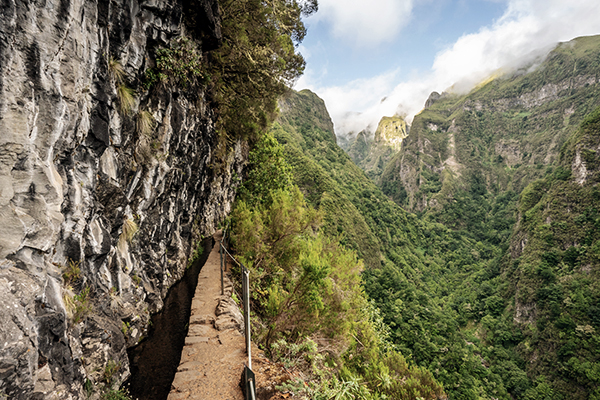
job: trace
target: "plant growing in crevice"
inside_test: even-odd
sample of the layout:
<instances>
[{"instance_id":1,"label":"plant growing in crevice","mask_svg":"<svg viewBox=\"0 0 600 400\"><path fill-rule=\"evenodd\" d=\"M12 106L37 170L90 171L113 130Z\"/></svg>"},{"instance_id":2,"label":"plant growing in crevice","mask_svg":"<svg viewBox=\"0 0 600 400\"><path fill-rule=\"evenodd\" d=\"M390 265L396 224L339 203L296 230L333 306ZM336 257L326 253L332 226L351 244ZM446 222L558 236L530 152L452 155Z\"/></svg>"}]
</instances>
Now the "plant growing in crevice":
<instances>
[{"instance_id":1,"label":"plant growing in crevice","mask_svg":"<svg viewBox=\"0 0 600 400\"><path fill-rule=\"evenodd\" d=\"M102 400L132 400L127 390L128 389L123 389L113 390L111 389L102 396Z\"/></svg>"},{"instance_id":2,"label":"plant growing in crevice","mask_svg":"<svg viewBox=\"0 0 600 400\"><path fill-rule=\"evenodd\" d=\"M120 389L113 389L113 386L116 382L116 376L121 368L121 364L109 359L101 375L101 379L104 384L104 392L101 397L102 400L132 400L127 390L122 388Z\"/></svg>"},{"instance_id":3,"label":"plant growing in crevice","mask_svg":"<svg viewBox=\"0 0 600 400\"><path fill-rule=\"evenodd\" d=\"M129 218L125 218L123 222L122 229L118 242L118 249L124 250L127 243L132 241L134 237L139 230L137 223L133 219Z\"/></svg>"},{"instance_id":4,"label":"plant growing in crevice","mask_svg":"<svg viewBox=\"0 0 600 400\"><path fill-rule=\"evenodd\" d=\"M132 330L132 329L129 322L123 321L122 322L121 330L124 336L127 336Z\"/></svg>"},{"instance_id":5,"label":"plant growing in crevice","mask_svg":"<svg viewBox=\"0 0 600 400\"><path fill-rule=\"evenodd\" d=\"M89 379L87 377L83 385L87 400L88 399L92 396L92 395L94 391L94 385L92 381Z\"/></svg>"},{"instance_id":6,"label":"plant growing in crevice","mask_svg":"<svg viewBox=\"0 0 600 400\"><path fill-rule=\"evenodd\" d=\"M102 381L108 386L106 387L112 387L115 380L115 376L121 368L121 364L112 360L108 360L101 377Z\"/></svg>"},{"instance_id":7,"label":"plant growing in crevice","mask_svg":"<svg viewBox=\"0 0 600 400\"><path fill-rule=\"evenodd\" d=\"M124 83L117 86L117 95L119 103L119 109L122 115L127 115L131 114L135 106L136 100L135 91L127 86Z\"/></svg>"},{"instance_id":8,"label":"plant growing in crevice","mask_svg":"<svg viewBox=\"0 0 600 400\"><path fill-rule=\"evenodd\" d=\"M126 73L121 63L117 60L111 57L108 61L108 71L116 87L117 96L119 104L119 111L124 115L128 115L132 112L136 102L135 91L126 85Z\"/></svg>"},{"instance_id":9,"label":"plant growing in crevice","mask_svg":"<svg viewBox=\"0 0 600 400\"><path fill-rule=\"evenodd\" d=\"M65 286L70 286L81 277L80 261L74 261L69 259L67 266L62 267L63 271L62 275L64 282Z\"/></svg>"},{"instance_id":10,"label":"plant growing in crevice","mask_svg":"<svg viewBox=\"0 0 600 400\"><path fill-rule=\"evenodd\" d=\"M188 38L183 36L171 42L169 48L165 48L161 47L156 50L156 67L146 70L146 79L144 85L147 90L157 84L177 86L184 88L188 88L195 85L204 78L201 53L198 49L196 43Z\"/></svg>"},{"instance_id":11,"label":"plant growing in crevice","mask_svg":"<svg viewBox=\"0 0 600 400\"><path fill-rule=\"evenodd\" d=\"M117 85L125 83L126 73L121 63L117 60L111 57L110 57L108 61L108 69L109 73Z\"/></svg>"},{"instance_id":12,"label":"plant growing in crevice","mask_svg":"<svg viewBox=\"0 0 600 400\"><path fill-rule=\"evenodd\" d=\"M198 242L195 249L191 255L188 262L187 267L188 268L190 268L202 255L204 251L203 245L202 241L198 241Z\"/></svg>"},{"instance_id":13,"label":"plant growing in crevice","mask_svg":"<svg viewBox=\"0 0 600 400\"><path fill-rule=\"evenodd\" d=\"M136 286L140 286L142 282L142 280L138 275L134 273L131 277L134 282L135 282Z\"/></svg>"},{"instance_id":14,"label":"plant growing in crevice","mask_svg":"<svg viewBox=\"0 0 600 400\"><path fill-rule=\"evenodd\" d=\"M146 110L143 110L138 113L136 122L136 126L138 134L145 136L151 136L152 132L156 126L156 121L152 113Z\"/></svg>"},{"instance_id":15,"label":"plant growing in crevice","mask_svg":"<svg viewBox=\"0 0 600 400\"><path fill-rule=\"evenodd\" d=\"M67 288L66 292L63 298L67 312L74 324L78 323L84 318L92 312L93 308L91 303L90 292L91 288L89 286L84 289L77 295L71 295L71 289Z\"/></svg>"}]
</instances>

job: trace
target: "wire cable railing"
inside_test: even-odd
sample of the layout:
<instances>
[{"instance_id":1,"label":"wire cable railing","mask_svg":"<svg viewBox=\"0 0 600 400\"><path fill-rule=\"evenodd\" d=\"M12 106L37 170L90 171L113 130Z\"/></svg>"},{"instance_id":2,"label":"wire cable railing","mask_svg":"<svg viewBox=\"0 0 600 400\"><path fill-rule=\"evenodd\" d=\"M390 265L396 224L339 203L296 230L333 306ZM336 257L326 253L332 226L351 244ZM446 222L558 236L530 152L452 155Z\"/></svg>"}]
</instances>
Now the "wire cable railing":
<instances>
[{"instance_id":1,"label":"wire cable railing","mask_svg":"<svg viewBox=\"0 0 600 400\"><path fill-rule=\"evenodd\" d=\"M249 285L249 270L230 253L227 249L226 237L227 231L225 228L220 244L220 256L221 262L220 266L221 280L221 295L224 295L224 274L226 259L227 256L241 268L242 282L242 296L244 324L246 351L248 356L248 363L245 368L244 374L245 386L244 384L246 400L255 400L255 377L252 371L251 342L250 314Z\"/></svg>"}]
</instances>

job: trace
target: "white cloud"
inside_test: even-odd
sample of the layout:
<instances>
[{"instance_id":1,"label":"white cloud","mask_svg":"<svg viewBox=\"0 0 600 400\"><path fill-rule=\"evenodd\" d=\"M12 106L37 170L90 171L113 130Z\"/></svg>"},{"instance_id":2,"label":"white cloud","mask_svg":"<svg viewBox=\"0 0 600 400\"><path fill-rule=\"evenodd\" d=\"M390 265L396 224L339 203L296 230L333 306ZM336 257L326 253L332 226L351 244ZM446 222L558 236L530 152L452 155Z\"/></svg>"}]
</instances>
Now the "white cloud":
<instances>
[{"instance_id":1,"label":"white cloud","mask_svg":"<svg viewBox=\"0 0 600 400\"><path fill-rule=\"evenodd\" d=\"M363 0L319 0L319 11L311 18L312 22L323 22L329 25L334 36L357 46L369 46L376 45L393 40L404 26L409 22L413 6L413 0L371 0L367 3Z\"/></svg>"},{"instance_id":2,"label":"white cloud","mask_svg":"<svg viewBox=\"0 0 600 400\"><path fill-rule=\"evenodd\" d=\"M392 115L399 111L411 117L420 111L429 94L433 91L441 92L456 83L455 88L469 89L499 68L515 64L534 55L533 50L540 49L549 50L553 44L576 37L600 33L600 1L592 0L510 0L506 11L502 17L490 26L482 27L478 32L461 36L453 45L438 53L430 71L397 85L398 71L393 71L368 79L356 80L342 86L330 87L319 87L311 77L310 73L295 86L299 88L308 87L324 99L336 126L336 133L341 134L375 125L383 115ZM332 1L321 0L320 4L326 5ZM366 35L370 34L359 30L358 34ZM342 25L348 24L349 18Z\"/></svg>"},{"instance_id":3,"label":"white cloud","mask_svg":"<svg viewBox=\"0 0 600 400\"><path fill-rule=\"evenodd\" d=\"M378 108L387 101L382 101L389 93L390 88L389 86L390 82L397 81L399 71L395 70L369 79L361 79L353 81L343 86L338 86L323 88L315 90L317 94L325 100L330 114L336 125L336 132L347 132L351 130L362 129L371 122L374 115L367 117L367 112L374 104ZM359 115L351 113L355 109L364 111ZM302 87L302 81L300 81L298 87ZM397 104L392 107L396 109Z\"/></svg>"},{"instance_id":4,"label":"white cloud","mask_svg":"<svg viewBox=\"0 0 600 400\"><path fill-rule=\"evenodd\" d=\"M541 49L549 50L549 46L561 41L569 40L575 37L600 33L600 23L598 17L600 13L600 6L597 0L575 0L568 3L561 0L511 0L502 18L490 27L482 27L479 32L462 36L453 46L438 54L434 63L432 69L440 84L450 84L467 78L471 80L480 81L497 69L512 64L529 56L535 55L534 50Z\"/></svg>"}]
</instances>

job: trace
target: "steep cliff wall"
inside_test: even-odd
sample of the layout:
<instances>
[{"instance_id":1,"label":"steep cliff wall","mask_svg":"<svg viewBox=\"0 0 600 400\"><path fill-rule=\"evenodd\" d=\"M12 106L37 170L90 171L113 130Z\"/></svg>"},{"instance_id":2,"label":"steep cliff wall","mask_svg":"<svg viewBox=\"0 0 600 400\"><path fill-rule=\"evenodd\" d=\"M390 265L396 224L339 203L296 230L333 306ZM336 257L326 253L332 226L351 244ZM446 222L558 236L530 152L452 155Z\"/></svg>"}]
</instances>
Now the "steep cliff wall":
<instances>
[{"instance_id":1,"label":"steep cliff wall","mask_svg":"<svg viewBox=\"0 0 600 400\"><path fill-rule=\"evenodd\" d=\"M409 211L436 212L443 209L448 212L462 192L479 191L482 183L486 192L495 194L508 191L519 192L529 183L543 175L546 167L556 163L561 146L576 129L584 116L600 104L599 88L600 66L597 60L600 52L600 36L578 38L557 46L538 67L511 72L485 83L466 95L433 93L427 101L425 109L415 117L408 136L402 141L402 148L385 167L379 182L384 191Z\"/></svg>"},{"instance_id":2,"label":"steep cliff wall","mask_svg":"<svg viewBox=\"0 0 600 400\"><path fill-rule=\"evenodd\" d=\"M203 87L143 89L144 70L153 66L153 50L183 35L203 40L202 51L219 44L220 34L216 0L194 1L194 30L186 28L181 11L191 6L176 0L50 0L28 1L7 0L0 3L0 307L0 398L83 398L86 391L96 397L100 391L91 389L103 381L121 382L129 374L126 347L135 344L144 335L151 313L160 310L167 290L183 273L195 239L213 233L215 226L229 211L247 151L244 143L237 142L227 156L216 157L218 141L211 119L212 115ZM136 92L129 109L121 107L124 100L118 96L119 80ZM139 128L145 119L151 128Z\"/></svg>"},{"instance_id":3,"label":"steep cliff wall","mask_svg":"<svg viewBox=\"0 0 600 400\"><path fill-rule=\"evenodd\" d=\"M381 176L387 163L401 150L402 141L407 137L408 131L408 127L406 122L401 116L394 116L392 117L382 117L374 134L371 136L368 131L362 131L357 134L355 138L349 138L353 142L345 149L355 163L375 182L379 184Z\"/></svg>"}]
</instances>

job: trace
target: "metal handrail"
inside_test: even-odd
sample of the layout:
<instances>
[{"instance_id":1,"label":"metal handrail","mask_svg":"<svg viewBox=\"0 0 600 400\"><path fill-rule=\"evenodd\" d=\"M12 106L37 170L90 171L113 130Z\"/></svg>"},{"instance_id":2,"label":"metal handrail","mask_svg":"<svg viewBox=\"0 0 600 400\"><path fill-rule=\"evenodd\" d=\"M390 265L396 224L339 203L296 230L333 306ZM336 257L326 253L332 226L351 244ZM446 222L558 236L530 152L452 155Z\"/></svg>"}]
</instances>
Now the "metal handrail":
<instances>
[{"instance_id":1,"label":"metal handrail","mask_svg":"<svg viewBox=\"0 0 600 400\"><path fill-rule=\"evenodd\" d=\"M250 271L231 254L223 244L226 236L226 230L220 242L221 270L221 294L224 295L224 264L225 260L224 253L230 257L241 269L242 275L242 297L244 312L244 324L246 348L248 356L248 368L252 371L251 344L250 317L249 284L249 275ZM253 384L250 384L252 399L255 396Z\"/></svg>"}]
</instances>

